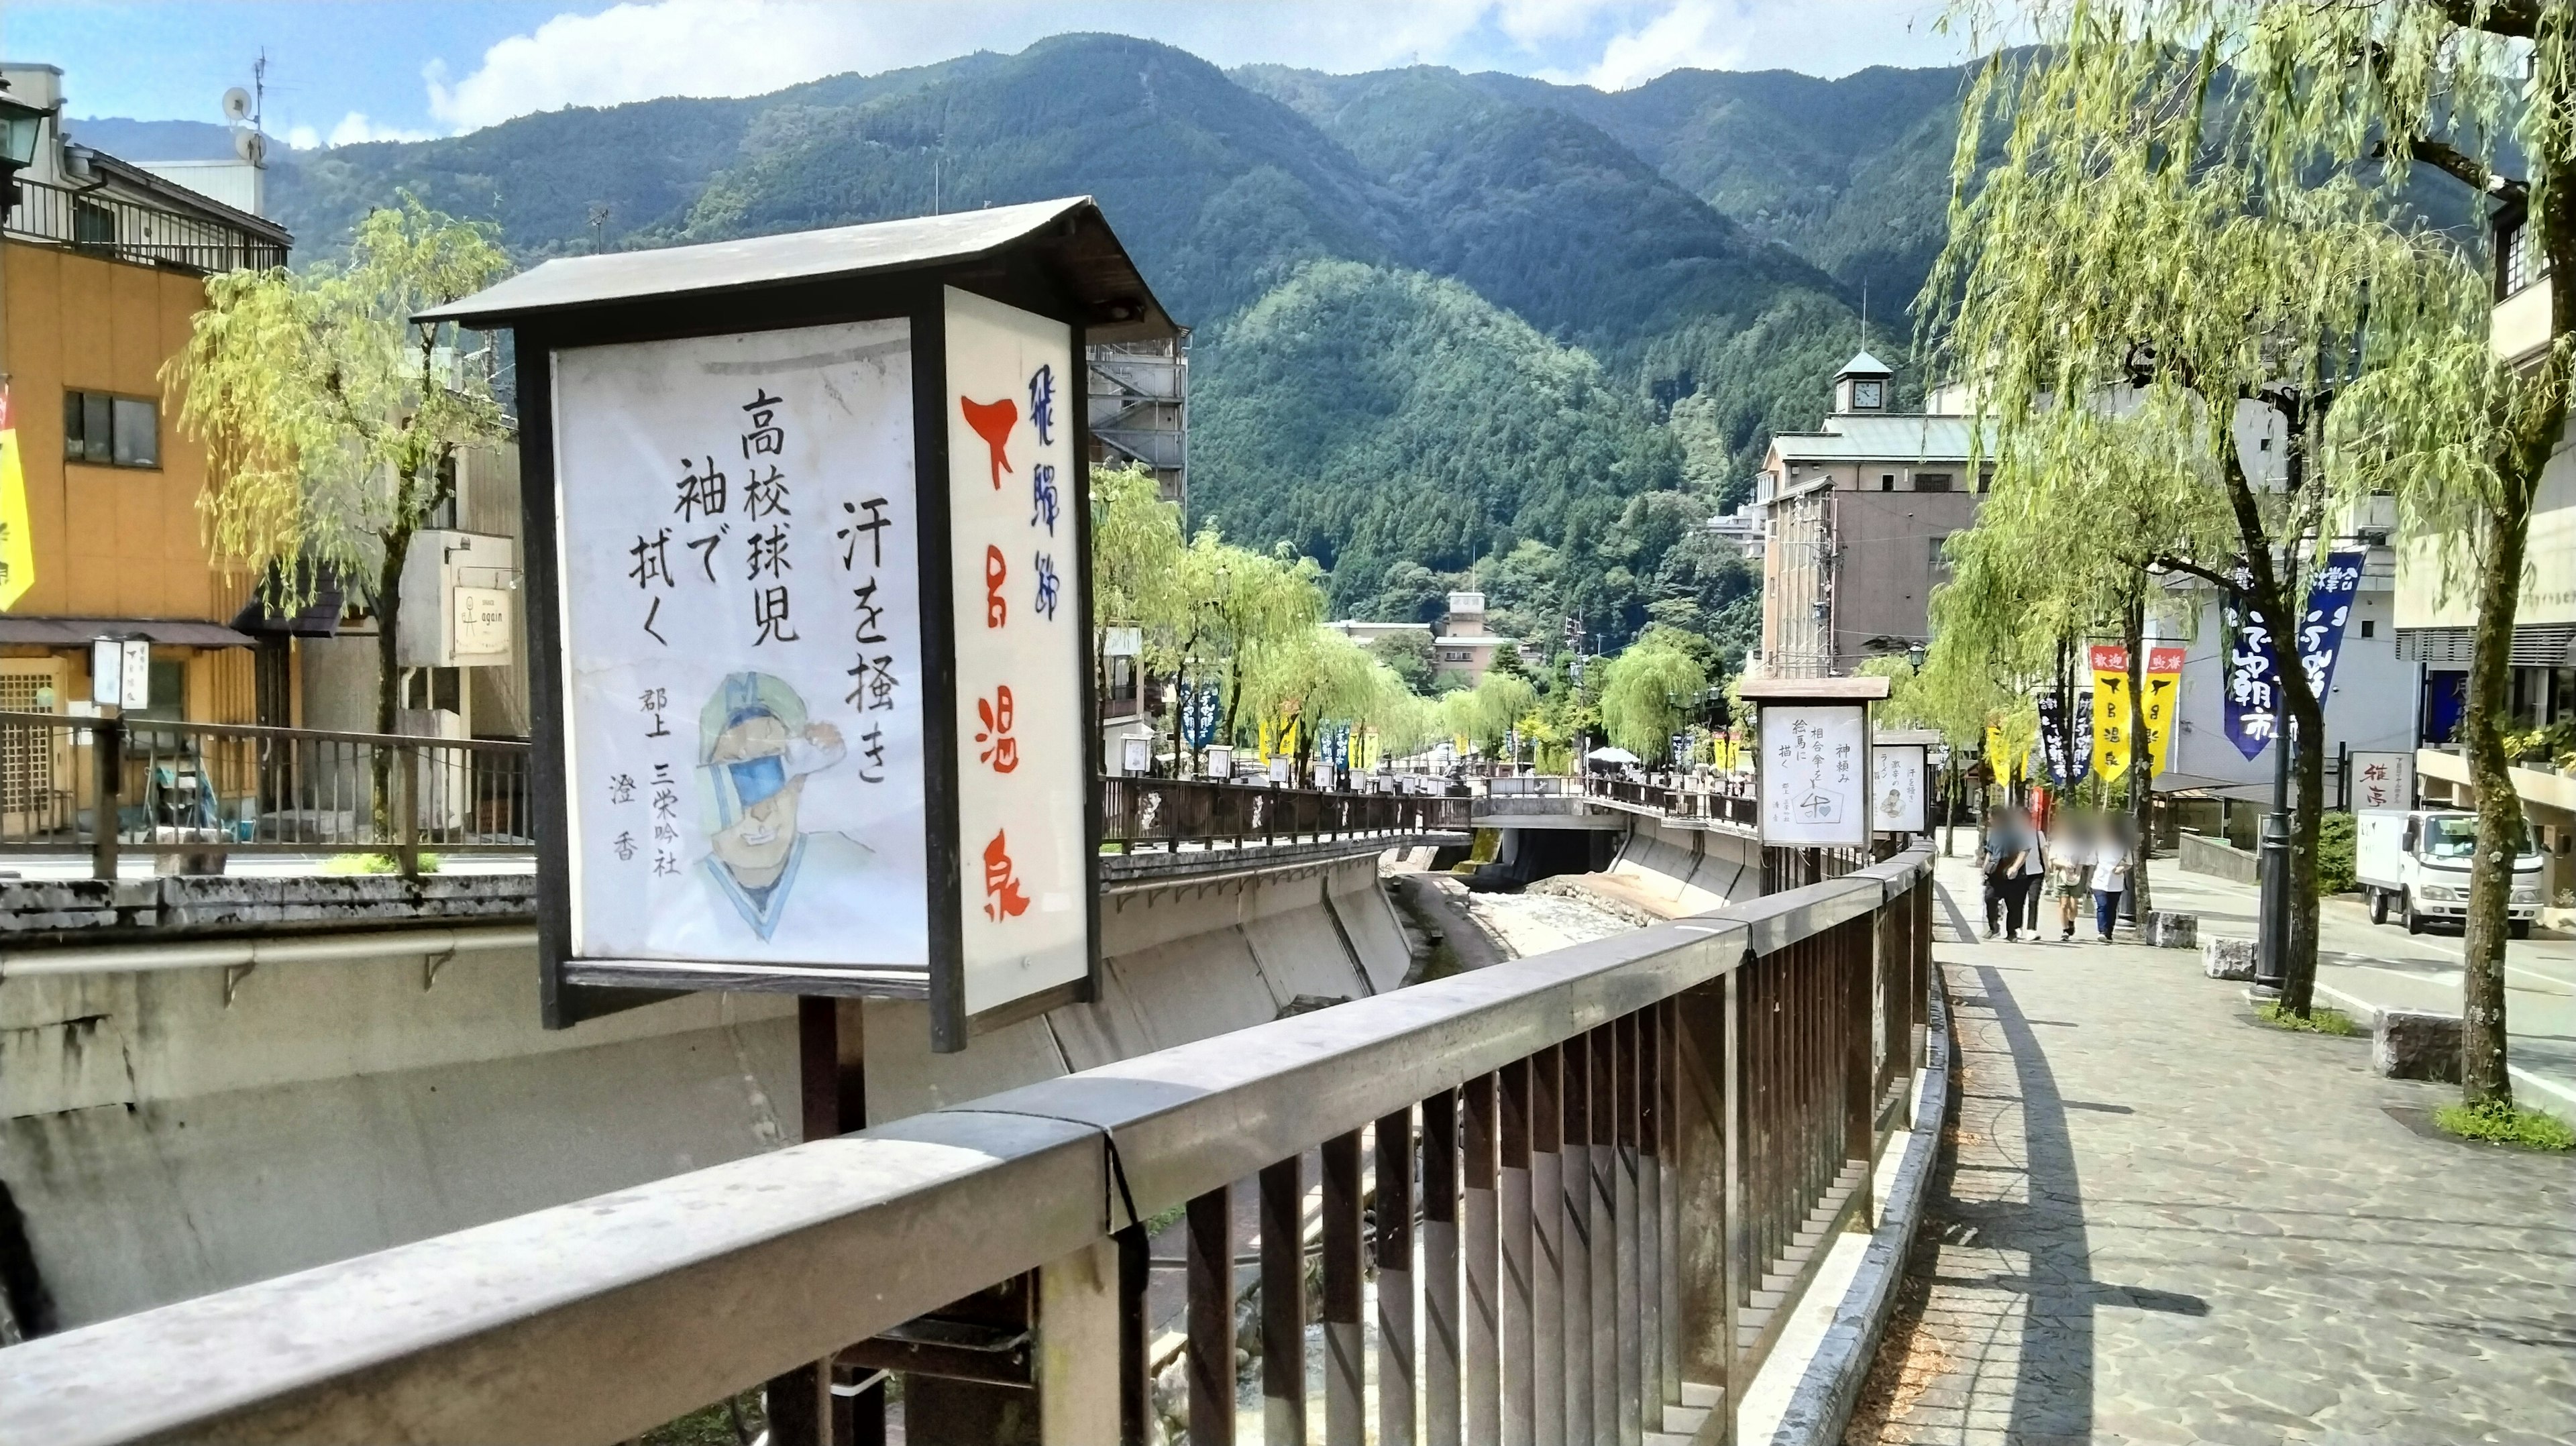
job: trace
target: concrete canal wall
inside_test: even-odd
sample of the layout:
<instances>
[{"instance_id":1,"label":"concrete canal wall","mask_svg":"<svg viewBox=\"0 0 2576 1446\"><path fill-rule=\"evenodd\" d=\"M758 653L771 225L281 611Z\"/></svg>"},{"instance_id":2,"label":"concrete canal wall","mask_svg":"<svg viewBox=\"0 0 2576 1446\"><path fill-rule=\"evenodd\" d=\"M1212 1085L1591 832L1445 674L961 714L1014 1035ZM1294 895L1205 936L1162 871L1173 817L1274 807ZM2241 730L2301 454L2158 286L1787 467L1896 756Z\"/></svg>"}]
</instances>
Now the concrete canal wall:
<instances>
[{"instance_id":1,"label":"concrete canal wall","mask_svg":"<svg viewBox=\"0 0 2576 1446\"><path fill-rule=\"evenodd\" d=\"M13 1313L33 1328L64 1328L752 1154L793 1140L798 1116L794 1001L767 995L692 995L548 1033L539 1027L534 950L526 945L426 958L418 939L387 933L354 957L172 967L18 973L49 955L17 950L0 959L0 1265ZM883 1119L1264 1021L1290 1009L1396 987L1411 960L1369 854L1274 869L1123 884L1103 901L1106 997L982 1035L960 1056L930 1056L919 1005L876 1000L866 1010L871 1117Z\"/></svg>"}]
</instances>

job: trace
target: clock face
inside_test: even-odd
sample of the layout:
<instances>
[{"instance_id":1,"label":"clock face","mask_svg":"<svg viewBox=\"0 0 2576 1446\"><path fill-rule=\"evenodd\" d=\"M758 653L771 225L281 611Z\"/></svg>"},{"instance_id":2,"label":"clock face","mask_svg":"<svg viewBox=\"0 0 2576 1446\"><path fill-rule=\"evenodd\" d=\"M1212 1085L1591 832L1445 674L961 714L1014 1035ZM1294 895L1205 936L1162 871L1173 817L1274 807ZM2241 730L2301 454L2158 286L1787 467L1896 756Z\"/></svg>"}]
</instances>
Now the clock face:
<instances>
[{"instance_id":1,"label":"clock face","mask_svg":"<svg viewBox=\"0 0 2576 1446\"><path fill-rule=\"evenodd\" d=\"M1855 381L1853 389L1853 399L1855 408L1875 408L1882 405L1882 383L1875 381Z\"/></svg>"}]
</instances>

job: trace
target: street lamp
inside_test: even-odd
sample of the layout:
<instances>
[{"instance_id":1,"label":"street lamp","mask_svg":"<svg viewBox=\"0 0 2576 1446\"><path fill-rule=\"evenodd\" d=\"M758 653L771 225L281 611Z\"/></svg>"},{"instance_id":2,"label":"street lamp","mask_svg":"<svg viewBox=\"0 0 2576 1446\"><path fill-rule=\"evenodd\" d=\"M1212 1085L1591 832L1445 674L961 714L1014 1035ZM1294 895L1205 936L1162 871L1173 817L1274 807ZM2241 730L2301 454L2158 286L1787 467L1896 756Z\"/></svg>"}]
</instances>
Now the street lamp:
<instances>
[{"instance_id":1,"label":"street lamp","mask_svg":"<svg viewBox=\"0 0 2576 1446\"><path fill-rule=\"evenodd\" d=\"M33 164L47 111L15 100L5 94L5 83L0 83L0 203L0 220L15 208L22 196L16 178L19 171Z\"/></svg>"}]
</instances>

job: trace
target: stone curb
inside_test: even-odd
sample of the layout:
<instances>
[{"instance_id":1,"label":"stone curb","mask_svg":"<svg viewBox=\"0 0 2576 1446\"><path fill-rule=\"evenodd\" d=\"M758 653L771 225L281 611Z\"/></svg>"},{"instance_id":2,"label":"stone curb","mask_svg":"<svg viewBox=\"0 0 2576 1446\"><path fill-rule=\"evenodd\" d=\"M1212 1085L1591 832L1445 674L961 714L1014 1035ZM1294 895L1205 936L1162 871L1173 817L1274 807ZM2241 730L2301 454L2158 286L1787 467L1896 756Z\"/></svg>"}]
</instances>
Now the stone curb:
<instances>
[{"instance_id":1,"label":"stone curb","mask_svg":"<svg viewBox=\"0 0 2576 1446\"><path fill-rule=\"evenodd\" d=\"M1943 1130L1949 1098L1950 1020L1945 981L1937 961L1931 970L1934 989L1927 1008L1926 1061L1918 1120L1889 1191L1881 1220L1823 1338L1808 1363L1771 1438L1772 1446L1830 1446L1841 1441L1873 1362L1920 1221Z\"/></svg>"}]
</instances>

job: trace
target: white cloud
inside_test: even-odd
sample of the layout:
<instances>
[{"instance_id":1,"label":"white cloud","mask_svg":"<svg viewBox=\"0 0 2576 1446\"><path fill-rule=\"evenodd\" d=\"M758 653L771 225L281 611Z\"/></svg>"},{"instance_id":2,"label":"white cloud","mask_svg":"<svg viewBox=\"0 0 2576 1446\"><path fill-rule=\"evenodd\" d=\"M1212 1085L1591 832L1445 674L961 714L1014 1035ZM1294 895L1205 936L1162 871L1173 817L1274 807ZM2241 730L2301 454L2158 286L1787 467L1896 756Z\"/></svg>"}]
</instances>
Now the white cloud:
<instances>
[{"instance_id":1,"label":"white cloud","mask_svg":"<svg viewBox=\"0 0 2576 1446\"><path fill-rule=\"evenodd\" d=\"M1619 88L1681 66L1764 65L1833 75L1871 63L1944 64L1958 47L1935 42L1924 22L1940 0L1398 0L1306 0L1297 4L1138 3L1134 0L1062 0L1042 7L1023 0L880 0L864 5L808 0L627 0L591 14L566 12L489 47L459 79L444 60L425 67L429 114L450 130L479 128L522 114L571 106L605 106L662 96L751 96L844 71L870 73L942 60L979 49L1015 52L1046 35L1096 29L1168 41L1223 66L1266 61L1344 72L1420 62L1508 70Z\"/></svg>"},{"instance_id":2,"label":"white cloud","mask_svg":"<svg viewBox=\"0 0 2576 1446\"><path fill-rule=\"evenodd\" d=\"M417 141L435 138L438 132L376 125L362 112L350 111L331 130L324 143L333 147L377 141ZM298 126L289 132L289 144L298 148L310 148L311 126Z\"/></svg>"},{"instance_id":3,"label":"white cloud","mask_svg":"<svg viewBox=\"0 0 2576 1446\"><path fill-rule=\"evenodd\" d=\"M289 148L296 150L312 150L321 146L321 138L312 125L298 124L289 129L284 139Z\"/></svg>"}]
</instances>

